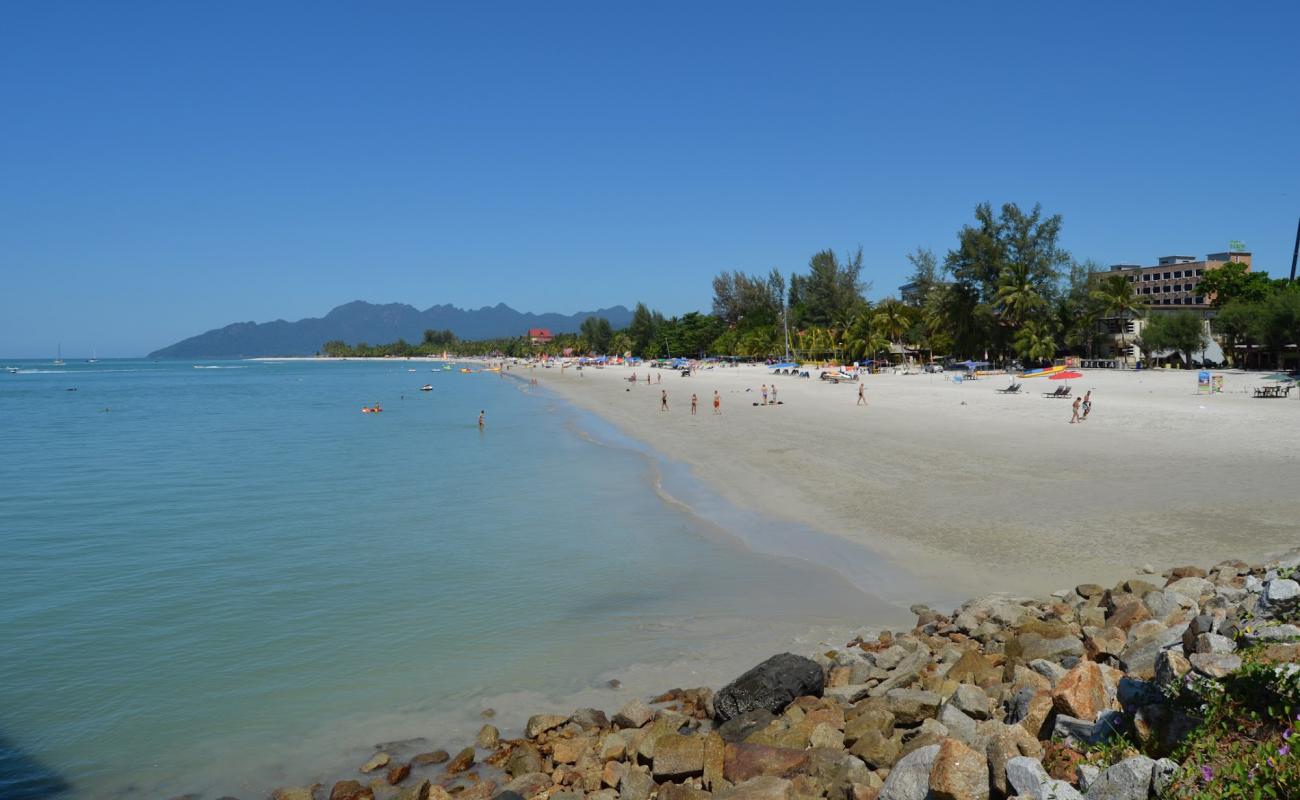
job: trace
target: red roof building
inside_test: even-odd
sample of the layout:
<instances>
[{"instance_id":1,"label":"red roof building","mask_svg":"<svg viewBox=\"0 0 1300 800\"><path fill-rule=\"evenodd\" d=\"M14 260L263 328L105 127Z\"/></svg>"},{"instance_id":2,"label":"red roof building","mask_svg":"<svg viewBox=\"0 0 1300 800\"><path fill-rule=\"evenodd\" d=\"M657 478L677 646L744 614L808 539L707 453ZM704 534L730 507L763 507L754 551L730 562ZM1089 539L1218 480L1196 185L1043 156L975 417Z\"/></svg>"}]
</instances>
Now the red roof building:
<instances>
[{"instance_id":1,"label":"red roof building","mask_svg":"<svg viewBox=\"0 0 1300 800\"><path fill-rule=\"evenodd\" d=\"M554 337L549 329L541 328L534 328L528 330L528 337L532 345L546 344L550 343Z\"/></svg>"}]
</instances>

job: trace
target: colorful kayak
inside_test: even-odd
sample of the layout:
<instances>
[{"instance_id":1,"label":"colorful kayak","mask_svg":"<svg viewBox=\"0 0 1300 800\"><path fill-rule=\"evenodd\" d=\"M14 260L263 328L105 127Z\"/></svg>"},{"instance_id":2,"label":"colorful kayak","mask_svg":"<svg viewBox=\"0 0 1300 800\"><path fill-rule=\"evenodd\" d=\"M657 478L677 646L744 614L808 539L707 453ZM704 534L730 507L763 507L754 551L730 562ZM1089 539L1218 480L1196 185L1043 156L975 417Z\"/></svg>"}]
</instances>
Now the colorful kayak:
<instances>
[{"instance_id":1,"label":"colorful kayak","mask_svg":"<svg viewBox=\"0 0 1300 800\"><path fill-rule=\"evenodd\" d=\"M1017 376L1020 378L1029 378L1050 376L1062 372L1067 368L1063 365L1053 366L1054 367L1043 368L1027 371Z\"/></svg>"}]
</instances>

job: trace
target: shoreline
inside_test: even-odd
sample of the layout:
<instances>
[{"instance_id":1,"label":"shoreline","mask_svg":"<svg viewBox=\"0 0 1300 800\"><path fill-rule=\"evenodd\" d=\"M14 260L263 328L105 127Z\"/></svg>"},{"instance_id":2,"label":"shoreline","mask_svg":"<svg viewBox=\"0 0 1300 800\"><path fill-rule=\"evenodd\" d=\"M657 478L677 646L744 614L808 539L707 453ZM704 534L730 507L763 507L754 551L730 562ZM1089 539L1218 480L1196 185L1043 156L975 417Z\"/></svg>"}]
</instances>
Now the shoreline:
<instances>
[{"instance_id":1,"label":"shoreline","mask_svg":"<svg viewBox=\"0 0 1300 800\"><path fill-rule=\"evenodd\" d=\"M1254 401L1247 394L1250 375L1230 377L1229 394L1206 397L1195 393L1195 374L1087 373L1076 385L1097 389L1098 406L1107 409L1076 430L1067 424L1069 405L1041 398L1030 380L1030 396L999 396L997 378L953 386L941 376L872 375L866 379L867 409L855 408L853 388L779 376L782 408L754 408L760 384L774 379L761 367L722 368L682 378L675 372L663 373L662 384L632 386L625 381L634 368L583 369L532 369L541 384L683 463L735 505L819 530L858 544L926 581L963 597L997 589L1038 594L1054 591L1082 574L1102 582L1136 576L1174 542L1195 561L1208 563L1236 552L1260 558L1293 545L1291 520L1300 514L1300 502L1288 488L1289 444L1284 436L1250 436L1266 425L1288 431L1295 417L1287 403ZM1236 484L1230 493L1204 485L1209 476L1232 475ZM708 401L715 387L723 397L723 417L712 419ZM701 396L699 417L685 416L690 390ZM1013 587L1001 580L1010 552L1016 562ZM662 389L670 390L670 413L656 410ZM1078 497L1074 485L1098 487L1094 496Z\"/></svg>"}]
</instances>

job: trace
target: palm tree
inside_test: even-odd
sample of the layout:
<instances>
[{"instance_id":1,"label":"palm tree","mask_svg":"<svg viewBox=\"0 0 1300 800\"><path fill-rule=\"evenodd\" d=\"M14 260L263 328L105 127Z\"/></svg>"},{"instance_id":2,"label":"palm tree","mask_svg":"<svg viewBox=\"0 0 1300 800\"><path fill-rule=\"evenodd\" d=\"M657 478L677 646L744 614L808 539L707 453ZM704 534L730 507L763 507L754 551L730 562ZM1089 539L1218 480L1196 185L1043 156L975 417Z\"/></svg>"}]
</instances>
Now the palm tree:
<instances>
[{"instance_id":1,"label":"palm tree","mask_svg":"<svg viewBox=\"0 0 1300 800\"><path fill-rule=\"evenodd\" d=\"M1012 263L1003 268L1000 278L996 296L1001 316L1016 326L1022 325L1029 315L1042 306L1045 302L1034 281L1028 264Z\"/></svg>"},{"instance_id":2,"label":"palm tree","mask_svg":"<svg viewBox=\"0 0 1300 800\"><path fill-rule=\"evenodd\" d=\"M1098 302L1105 314L1119 319L1119 328L1124 361L1127 366L1127 346L1126 329L1128 323L1126 315L1130 315L1134 318L1140 318L1145 308L1144 304L1136 293L1131 282L1124 275L1111 275L1102 280L1099 288L1093 292L1093 296Z\"/></svg>"},{"instance_id":3,"label":"palm tree","mask_svg":"<svg viewBox=\"0 0 1300 800\"><path fill-rule=\"evenodd\" d=\"M1056 342L1051 327L1046 323L1035 320L1031 320L1020 327L1014 339L1014 345L1019 355L1028 361L1039 362L1049 360L1055 356L1056 350Z\"/></svg>"},{"instance_id":4,"label":"palm tree","mask_svg":"<svg viewBox=\"0 0 1300 800\"><path fill-rule=\"evenodd\" d=\"M873 317L873 325L894 344L902 349L902 337L911 326L910 311L908 307L898 299L888 298L879 304Z\"/></svg>"}]
</instances>

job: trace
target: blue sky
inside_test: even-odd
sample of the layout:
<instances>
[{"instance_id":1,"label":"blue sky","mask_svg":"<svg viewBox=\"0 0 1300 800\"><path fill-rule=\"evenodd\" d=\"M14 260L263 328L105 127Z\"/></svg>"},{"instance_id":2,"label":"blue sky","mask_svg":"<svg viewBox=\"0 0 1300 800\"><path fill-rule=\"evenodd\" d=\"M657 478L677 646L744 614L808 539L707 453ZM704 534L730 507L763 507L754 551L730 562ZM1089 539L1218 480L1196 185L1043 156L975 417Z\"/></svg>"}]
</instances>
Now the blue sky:
<instances>
[{"instance_id":1,"label":"blue sky","mask_svg":"<svg viewBox=\"0 0 1300 800\"><path fill-rule=\"evenodd\" d=\"M522 310L568 312L642 300L671 314L709 306L711 276L722 269L801 270L816 249L864 246L872 297L892 293L908 271L905 254L920 244L944 253L978 201L1036 203L1065 217L1063 244L1079 258L1144 262L1173 252L1202 255L1240 238L1275 276L1288 270L1300 199L1300 60L1295 43L1300 17L1296 4L1155 3L436 3L242 2L54 3L0 5L0 355L88 354L135 355L230 321L317 316L350 299L477 307L502 301Z\"/></svg>"}]
</instances>

